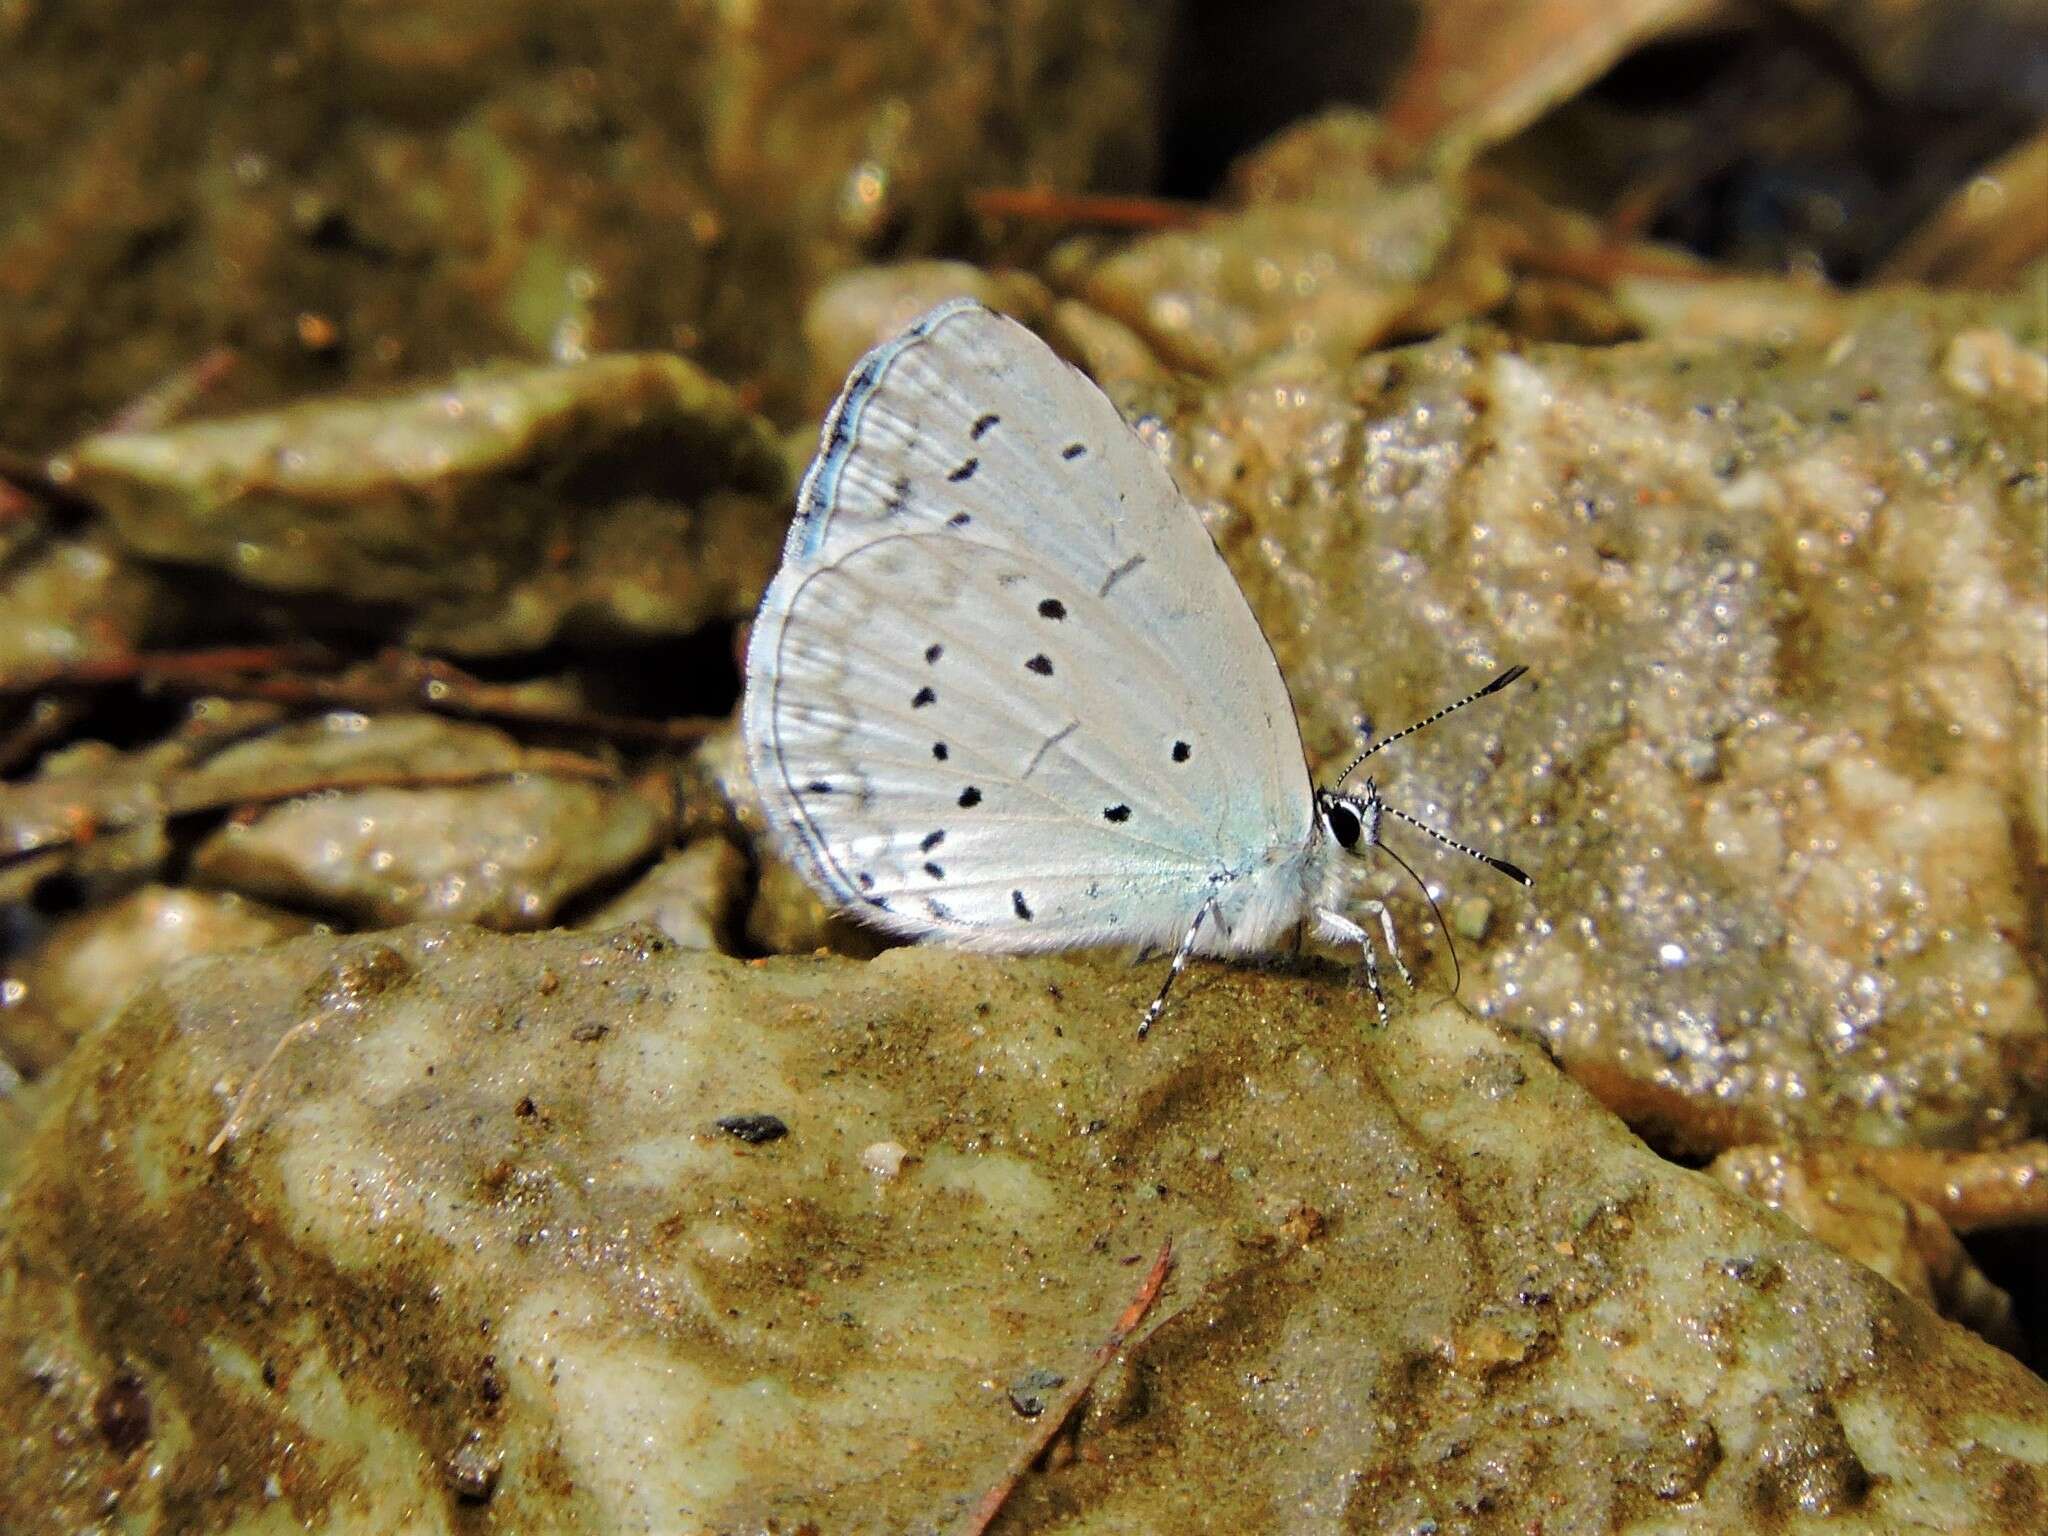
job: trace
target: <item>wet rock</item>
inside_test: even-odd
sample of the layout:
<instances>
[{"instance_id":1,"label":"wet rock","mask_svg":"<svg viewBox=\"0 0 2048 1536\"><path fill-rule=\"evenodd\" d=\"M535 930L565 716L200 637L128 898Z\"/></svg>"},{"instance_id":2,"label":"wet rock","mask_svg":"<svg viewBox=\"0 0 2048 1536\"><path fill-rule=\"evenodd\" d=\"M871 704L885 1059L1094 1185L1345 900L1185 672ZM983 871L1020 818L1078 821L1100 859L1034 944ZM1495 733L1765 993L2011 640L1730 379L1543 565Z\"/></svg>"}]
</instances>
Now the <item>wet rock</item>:
<instances>
[{"instance_id":1,"label":"wet rock","mask_svg":"<svg viewBox=\"0 0 2048 1536\"><path fill-rule=\"evenodd\" d=\"M575 358L631 347L690 351L722 378L757 378L787 404L804 372L796 319L816 283L874 254L916 255L957 243L963 192L984 185L1083 186L1105 174L1139 178L1150 161L1164 12L1154 5L1064 0L1019 11L912 5L850 14L815 1L624 0L586 16L537 0L433 8L338 28L329 16L274 10L253 28L246 17L83 0L54 28L33 7L0 14L0 190L0 297L16 320L0 336L0 415L14 444L50 448L192 361L196 338L233 338L238 360L215 393L230 409L264 405L313 390L418 379L480 357Z\"/></svg>"},{"instance_id":2,"label":"wet rock","mask_svg":"<svg viewBox=\"0 0 2048 1536\"><path fill-rule=\"evenodd\" d=\"M1892 1188L1857 1163L1852 1149L1745 1147L1722 1153L1709 1171L1726 1184L1786 1214L1810 1234L1879 1273L1900 1288L2014 1353L2023 1352L2011 1297L1985 1276L1937 1210Z\"/></svg>"},{"instance_id":3,"label":"wet rock","mask_svg":"<svg viewBox=\"0 0 2048 1536\"><path fill-rule=\"evenodd\" d=\"M1788 1135L1968 1147L2020 1140L2048 1090L2048 1026L2037 985L2041 848L2048 837L2048 586L2037 554L2048 536L2048 497L2024 367L2000 361L1952 382L1959 337L1910 297L1873 301L1827 346L1649 343L1596 350L1456 336L1334 370L1292 356L1243 371L1178 422L1178 469L1247 591L1291 684L1311 758L1331 771L1353 753L1361 714L1385 731L1419 717L1513 661L1532 663L1532 684L1400 746L1374 764L1392 802L1534 872L1536 890L1497 898L1486 875L1391 829L1390 843L1452 889L1497 899L1485 951L1466 955L1464 997L1487 1014L1539 1035L1585 1084L1668 1146L1708 1149ZM1379 894L1414 908L1391 866Z\"/></svg>"},{"instance_id":4,"label":"wet rock","mask_svg":"<svg viewBox=\"0 0 2048 1536\"><path fill-rule=\"evenodd\" d=\"M1616 1528L1647 1519L1738 1530L1827 1514L1854 1527L2033 1531L2048 1495L2048 1390L2011 1360L1732 1192L1657 1159L1528 1044L1447 1004L1404 1011L1382 1032L1347 979L1320 966L1192 969L1169 1017L1141 1049L1130 1038L1154 971L1064 959L1000 962L909 948L873 961L745 962L679 949L649 930L517 937L418 927L363 940L306 939L183 967L87 1041L0 1211L0 1415L0 1521L84 1519L110 1486L130 1521L278 1519L383 1530L485 1498L508 1529L932 1529L956 1520L1025 1445L1033 1382L1079 1378L1165 1238L1176 1262L1071 1461L1025 1478L1010 1512L1020 1529L1246 1530ZM200 1152L257 1062L348 972L380 976L282 1051L219 1160ZM93 1407L125 1373L150 1408L148 1477L99 1433ZM717 1116L802 1104L801 1131L757 1152L716 1128Z\"/></svg>"},{"instance_id":5,"label":"wet rock","mask_svg":"<svg viewBox=\"0 0 2048 1536\"><path fill-rule=\"evenodd\" d=\"M59 921L24 957L0 965L0 1055L25 1075L36 1076L56 1065L83 1033L113 1014L136 989L176 962L194 955L257 947L308 930L311 921L229 893L174 888L152 883L115 902Z\"/></svg>"},{"instance_id":6,"label":"wet rock","mask_svg":"<svg viewBox=\"0 0 2048 1536\"><path fill-rule=\"evenodd\" d=\"M158 579L118 551L103 533L78 537L34 537L13 548L0 541L0 678L25 679L56 669L131 652L175 607Z\"/></svg>"},{"instance_id":7,"label":"wet rock","mask_svg":"<svg viewBox=\"0 0 2048 1536\"><path fill-rule=\"evenodd\" d=\"M747 859L731 841L709 835L663 857L653 868L576 925L596 931L638 921L650 924L684 949L729 949L747 876Z\"/></svg>"},{"instance_id":8,"label":"wet rock","mask_svg":"<svg viewBox=\"0 0 2048 1536\"><path fill-rule=\"evenodd\" d=\"M124 1457L141 1448L150 1439L151 1419L148 1398L138 1377L128 1369L119 1369L95 1394L93 1405L94 1422L103 1441L114 1454Z\"/></svg>"},{"instance_id":9,"label":"wet rock","mask_svg":"<svg viewBox=\"0 0 2048 1536\"><path fill-rule=\"evenodd\" d=\"M1384 137L1376 124L1357 113L1335 113L1292 131L1264 148L1237 174L1247 205L1234 216L1141 240L1090 265L1081 283L1087 301L1142 333L1168 363L1212 375L1228 374L1261 358L1301 350L1328 358L1346 358L1385 341L1425 301L1425 292L1452 244L1464 211L1460 190L1448 179L1384 175L1374 167Z\"/></svg>"},{"instance_id":10,"label":"wet rock","mask_svg":"<svg viewBox=\"0 0 2048 1536\"><path fill-rule=\"evenodd\" d=\"M206 766L214 780L330 776L339 785L385 773L387 787L318 789L285 804L233 819L201 842L192 855L193 874L206 883L304 908L338 912L367 924L397 923L431 915L507 929L544 926L572 898L650 857L666 838L669 813L657 798L627 785L549 774L505 734L486 726L425 716L335 714L220 751ZM440 775L479 782L433 787Z\"/></svg>"},{"instance_id":11,"label":"wet rock","mask_svg":"<svg viewBox=\"0 0 2048 1536\"><path fill-rule=\"evenodd\" d=\"M607 639L679 634L750 610L773 564L788 473L772 434L725 388L679 357L624 354L556 368L499 367L460 374L444 385L379 400L316 400L268 413L86 438L63 463L70 484L104 510L125 546L153 558L209 566L256 587L400 609L407 642L474 654L537 647L564 633Z\"/></svg>"},{"instance_id":12,"label":"wet rock","mask_svg":"<svg viewBox=\"0 0 2048 1536\"><path fill-rule=\"evenodd\" d=\"M124 753L105 742L80 741L43 757L32 780L0 784L0 903L63 907L111 900L152 878L169 856L165 783L191 760L188 745L175 741L160 742L133 753ZM41 901L54 886L68 893L63 899Z\"/></svg>"},{"instance_id":13,"label":"wet rock","mask_svg":"<svg viewBox=\"0 0 2048 1536\"><path fill-rule=\"evenodd\" d=\"M479 1503L488 1501L494 1492L502 1469L502 1453L485 1443L478 1432L472 1431L449 1457L446 1472L448 1486L466 1502Z\"/></svg>"},{"instance_id":14,"label":"wet rock","mask_svg":"<svg viewBox=\"0 0 2048 1536\"><path fill-rule=\"evenodd\" d=\"M753 787L737 729L725 729L706 738L694 758L691 775L694 798L716 800L739 834L751 840L757 852L758 871L745 917L744 941L752 949L773 953L791 953L823 948L860 957L873 956L895 940L827 905L796 870L780 858L760 852L766 847L764 812Z\"/></svg>"},{"instance_id":15,"label":"wet rock","mask_svg":"<svg viewBox=\"0 0 2048 1536\"><path fill-rule=\"evenodd\" d=\"M746 918L744 939L751 949L773 953L799 953L823 948L854 956L872 956L896 941L823 902L799 873L777 858L762 863Z\"/></svg>"},{"instance_id":16,"label":"wet rock","mask_svg":"<svg viewBox=\"0 0 2048 1536\"><path fill-rule=\"evenodd\" d=\"M0 1055L0 1187L11 1178L17 1160L48 1096L48 1079L35 1083L26 1080L4 1055Z\"/></svg>"},{"instance_id":17,"label":"wet rock","mask_svg":"<svg viewBox=\"0 0 2048 1536\"><path fill-rule=\"evenodd\" d=\"M1850 1513L1864 1504L1871 1489L1872 1475L1854 1451L1834 1405L1816 1397L1769 1395L1759 1404L1758 1437L1752 1448L1758 1463L1752 1482L1759 1515L1783 1519L1795 1512L1811 1516L1836 1516Z\"/></svg>"}]
</instances>

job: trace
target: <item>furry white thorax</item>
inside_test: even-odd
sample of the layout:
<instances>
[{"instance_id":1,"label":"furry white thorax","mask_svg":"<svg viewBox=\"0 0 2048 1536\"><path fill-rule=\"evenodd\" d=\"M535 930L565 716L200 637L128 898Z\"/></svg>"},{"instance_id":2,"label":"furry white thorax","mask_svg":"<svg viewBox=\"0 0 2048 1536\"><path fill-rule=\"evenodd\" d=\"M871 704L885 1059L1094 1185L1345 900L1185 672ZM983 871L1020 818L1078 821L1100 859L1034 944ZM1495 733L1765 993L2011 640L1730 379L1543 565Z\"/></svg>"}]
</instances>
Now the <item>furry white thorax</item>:
<instances>
[{"instance_id":1,"label":"furry white thorax","mask_svg":"<svg viewBox=\"0 0 2048 1536\"><path fill-rule=\"evenodd\" d=\"M1382 801L1375 782L1367 779L1360 794L1317 789L1310 836L1305 846L1272 848L1264 865L1235 879L1219 882L1215 890L1215 918L1196 938L1194 953L1216 956L1255 955L1275 950L1290 928L1306 920L1323 937L1346 943L1358 942L1345 916L1357 867L1353 862L1378 846Z\"/></svg>"}]
</instances>

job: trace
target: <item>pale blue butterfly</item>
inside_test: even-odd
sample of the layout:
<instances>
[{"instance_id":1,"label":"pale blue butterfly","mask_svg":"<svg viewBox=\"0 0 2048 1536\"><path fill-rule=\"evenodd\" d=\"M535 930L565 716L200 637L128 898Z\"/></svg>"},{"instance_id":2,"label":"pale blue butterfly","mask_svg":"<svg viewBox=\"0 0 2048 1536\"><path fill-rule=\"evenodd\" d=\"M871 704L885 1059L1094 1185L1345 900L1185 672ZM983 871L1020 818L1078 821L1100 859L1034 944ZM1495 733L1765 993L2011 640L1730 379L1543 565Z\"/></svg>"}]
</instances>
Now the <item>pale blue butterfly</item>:
<instances>
[{"instance_id":1,"label":"pale blue butterfly","mask_svg":"<svg viewBox=\"0 0 2048 1536\"><path fill-rule=\"evenodd\" d=\"M1203 525L1160 461L1097 388L1024 327L970 301L938 306L857 364L824 424L820 449L802 485L782 564L765 597L749 644L743 726L749 764L776 840L824 897L891 933L989 951L1042 951L1101 945L1177 945L1167 977L1139 1029L1149 1029L1191 954L1260 954L1306 919L1322 939L1360 949L1382 1021L1387 1014L1370 934L1345 914L1345 857L1379 846L1382 816L1394 815L1527 885L1529 876L1386 805L1372 779L1353 794L1340 786L1371 752L1515 680L1520 667L1362 754L1329 789L1312 789L1291 700L1269 644ZM1367 900L1398 971L1412 985L1384 905Z\"/></svg>"}]
</instances>

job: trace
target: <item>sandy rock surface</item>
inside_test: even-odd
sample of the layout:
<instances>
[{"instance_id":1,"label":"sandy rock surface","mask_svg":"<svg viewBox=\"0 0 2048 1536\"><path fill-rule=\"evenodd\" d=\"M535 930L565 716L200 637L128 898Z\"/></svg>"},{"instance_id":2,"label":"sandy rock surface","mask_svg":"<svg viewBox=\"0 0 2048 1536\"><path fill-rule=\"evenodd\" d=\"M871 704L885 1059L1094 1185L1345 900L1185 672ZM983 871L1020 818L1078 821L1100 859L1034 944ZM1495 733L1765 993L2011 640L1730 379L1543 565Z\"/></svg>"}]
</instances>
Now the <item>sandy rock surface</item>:
<instances>
[{"instance_id":1,"label":"sandy rock surface","mask_svg":"<svg viewBox=\"0 0 2048 1536\"><path fill-rule=\"evenodd\" d=\"M962 195L990 182L1077 188L1103 177L1140 178L1152 160L1166 11L1124 0L1055 0L1018 10L939 5L866 7L804 0L614 0L572 11L542 0L367 11L338 26L329 7L281 7L262 16L159 8L136 0L79 0L54 18L37 5L0 9L0 291L15 320L0 336L0 405L14 446L54 446L203 360L212 342L235 349L211 393L234 409L335 387L383 387L487 357L576 359L636 347L684 349L725 378L757 377L786 400L803 368L796 319L815 284L878 253L915 254L957 243Z\"/></svg>"},{"instance_id":2,"label":"sandy rock surface","mask_svg":"<svg viewBox=\"0 0 2048 1536\"><path fill-rule=\"evenodd\" d=\"M1291 685L1311 758L1333 773L1351 755L1362 710L1381 731L1403 725L1519 660L1534 684L1402 745L1374 763L1391 801L1531 870L1539 885L1525 897L1395 831L1389 840L1450 891L1488 899L1493 919L1465 996L1482 1012L1542 1034L1580 1080L1666 1145L1699 1150L1787 1134L1979 1147L2023 1138L2048 1086L2048 1028L2036 979L2048 760L2048 489L2024 387L1962 391L1946 376L1953 328L1898 306L1823 347L1649 342L1600 350L1521 344L1478 331L1364 359L1340 376L1303 354L1281 355L1210 391L1179 423L1178 468L1250 597ZM1389 864L1384 894L1411 902Z\"/></svg>"},{"instance_id":3,"label":"sandy rock surface","mask_svg":"<svg viewBox=\"0 0 2048 1536\"><path fill-rule=\"evenodd\" d=\"M523 938L421 927L193 962L74 1055L0 1219L0 1413L19 1428L0 1450L0 1521L102 1518L253 1532L309 1523L337 1531L943 1530L998 1478L1037 1427L1026 1415L1080 1373L1165 1242L1174 1267L1080 1429L1077 1458L1025 1481L1006 1517L1014 1530L1632 1530L2038 1530L2048 1506L2048 1391L2014 1362L1753 1203L1654 1156L1523 1038L1427 998L1375 1033L1362 995L1327 967L1197 968L1148 1045L1131 1038L1153 971L1085 961L995 964L936 952L747 965L634 929ZM201 1151L249 1075L286 1029L308 1023L255 1090L235 1141L216 1159Z\"/></svg>"},{"instance_id":4,"label":"sandy rock surface","mask_svg":"<svg viewBox=\"0 0 2048 1536\"><path fill-rule=\"evenodd\" d=\"M0 1057L25 1074L38 1075L56 1065L88 1030L112 1016L133 993L174 963L198 954L256 948L312 928L310 920L234 894L148 884L115 902L57 921L30 953L0 964Z\"/></svg>"},{"instance_id":5,"label":"sandy rock surface","mask_svg":"<svg viewBox=\"0 0 2048 1536\"><path fill-rule=\"evenodd\" d=\"M360 715L339 711L221 751L206 766L215 777L258 781L268 772L326 773L338 782L387 770L429 784L438 771L455 779L502 774L497 780L436 789L406 785L313 793L221 826L195 848L191 868L206 883L386 925L427 918L465 920L496 928L533 928L550 922L566 901L598 882L630 871L661 848L669 828L665 806L623 784L519 771L528 758L510 736L489 726L419 715Z\"/></svg>"},{"instance_id":6,"label":"sandy rock surface","mask_svg":"<svg viewBox=\"0 0 2048 1536\"><path fill-rule=\"evenodd\" d=\"M773 564L776 508L787 491L787 472L772 434L731 389L677 356L625 353L559 367L477 369L419 390L378 399L314 399L279 410L150 430L113 431L84 439L58 466L61 476L102 510L131 554L209 568L257 588L321 598L329 605L387 605L401 611L405 641L474 655L542 645L564 633L612 638L681 633L749 611Z\"/></svg>"}]
</instances>

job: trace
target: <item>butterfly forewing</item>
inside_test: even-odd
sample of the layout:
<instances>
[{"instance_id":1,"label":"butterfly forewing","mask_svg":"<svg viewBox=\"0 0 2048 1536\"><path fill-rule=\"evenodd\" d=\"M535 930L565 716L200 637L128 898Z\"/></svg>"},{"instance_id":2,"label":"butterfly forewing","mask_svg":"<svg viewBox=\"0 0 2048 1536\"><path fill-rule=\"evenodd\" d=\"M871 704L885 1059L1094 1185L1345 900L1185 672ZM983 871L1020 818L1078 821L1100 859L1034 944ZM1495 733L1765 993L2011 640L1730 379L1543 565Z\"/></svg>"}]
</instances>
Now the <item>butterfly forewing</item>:
<instances>
[{"instance_id":1,"label":"butterfly forewing","mask_svg":"<svg viewBox=\"0 0 2048 1536\"><path fill-rule=\"evenodd\" d=\"M831 416L749 649L745 729L751 766L778 836L831 894L887 927L1000 949L1178 936L1210 882L1308 840L1309 786L1290 703L1272 655L1227 567L1164 469L1099 391L1024 328L973 304L945 305L861 362Z\"/></svg>"}]
</instances>

